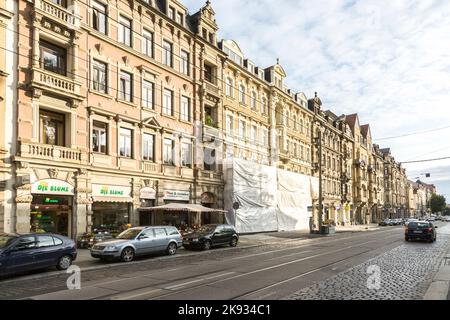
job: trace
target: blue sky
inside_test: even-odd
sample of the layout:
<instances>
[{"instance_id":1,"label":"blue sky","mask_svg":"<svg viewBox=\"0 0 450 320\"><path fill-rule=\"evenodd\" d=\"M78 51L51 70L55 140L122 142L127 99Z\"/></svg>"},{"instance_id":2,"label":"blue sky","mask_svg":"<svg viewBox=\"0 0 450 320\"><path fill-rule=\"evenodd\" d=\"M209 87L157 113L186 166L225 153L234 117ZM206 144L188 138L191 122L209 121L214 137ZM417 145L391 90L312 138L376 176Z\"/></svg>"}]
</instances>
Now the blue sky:
<instances>
[{"instance_id":1,"label":"blue sky","mask_svg":"<svg viewBox=\"0 0 450 320\"><path fill-rule=\"evenodd\" d=\"M304 92L310 98L317 90L325 107L338 114L359 112L361 124L370 123L373 138L382 147L389 147L398 161L418 160L450 156L450 128L401 138L377 141L377 139L450 126L450 1L440 0L314 0L285 0L281 1L265 0L211 0L219 27L219 39L233 39L238 43L246 57L262 67L273 65L278 57L288 76L287 85L295 91ZM450 203L450 159L444 161L405 165L409 177L414 179L424 173L431 173L432 177L422 181L436 184L440 193L445 195ZM192 14L205 4L204 0L182 0Z\"/></svg>"}]
</instances>

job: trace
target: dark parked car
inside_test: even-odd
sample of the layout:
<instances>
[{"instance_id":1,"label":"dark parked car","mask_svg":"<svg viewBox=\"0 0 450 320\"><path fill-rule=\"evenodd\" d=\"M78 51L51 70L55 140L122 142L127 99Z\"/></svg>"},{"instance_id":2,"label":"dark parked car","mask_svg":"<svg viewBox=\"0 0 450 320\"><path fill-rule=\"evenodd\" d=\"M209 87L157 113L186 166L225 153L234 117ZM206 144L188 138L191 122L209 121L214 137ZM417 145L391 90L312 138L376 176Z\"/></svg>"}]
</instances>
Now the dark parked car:
<instances>
[{"instance_id":1,"label":"dark parked car","mask_svg":"<svg viewBox=\"0 0 450 320\"><path fill-rule=\"evenodd\" d=\"M76 246L74 241L64 236L51 234L6 234L0 233L0 276L13 273L47 268L48 267L56 267L60 270L65 270L69 268L77 256Z\"/></svg>"},{"instance_id":2,"label":"dark parked car","mask_svg":"<svg viewBox=\"0 0 450 320\"><path fill-rule=\"evenodd\" d=\"M78 248L90 248L95 244L107 241L114 239L111 233L110 233L106 231L95 231L91 233L85 233L81 236L78 239L77 244Z\"/></svg>"},{"instance_id":3,"label":"dark parked car","mask_svg":"<svg viewBox=\"0 0 450 320\"><path fill-rule=\"evenodd\" d=\"M425 240L431 242L436 241L437 233L435 229L439 227L433 225L433 223L426 221L419 221L415 222L410 222L405 228L405 241L414 240L416 239L421 240Z\"/></svg>"},{"instance_id":4,"label":"dark parked car","mask_svg":"<svg viewBox=\"0 0 450 320\"><path fill-rule=\"evenodd\" d=\"M201 227L194 232L184 235L183 240L183 245L186 249L199 248L204 250L208 250L212 247L224 245L229 245L235 247L238 243L239 237L234 227L229 225L224 225L220 224L218 225L213 224L209 225L205 225Z\"/></svg>"},{"instance_id":5,"label":"dark parked car","mask_svg":"<svg viewBox=\"0 0 450 320\"><path fill-rule=\"evenodd\" d=\"M386 219L384 220L379 222L379 226L390 226L391 224L391 223L390 219Z\"/></svg>"}]
</instances>

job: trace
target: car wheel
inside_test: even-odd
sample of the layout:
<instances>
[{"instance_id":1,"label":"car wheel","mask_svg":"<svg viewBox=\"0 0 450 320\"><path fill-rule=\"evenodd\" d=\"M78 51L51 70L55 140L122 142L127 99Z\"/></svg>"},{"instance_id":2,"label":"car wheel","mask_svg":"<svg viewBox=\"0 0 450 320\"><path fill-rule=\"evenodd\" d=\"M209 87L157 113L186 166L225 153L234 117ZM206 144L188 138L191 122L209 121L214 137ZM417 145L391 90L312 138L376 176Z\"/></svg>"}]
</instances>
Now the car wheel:
<instances>
[{"instance_id":1,"label":"car wheel","mask_svg":"<svg viewBox=\"0 0 450 320\"><path fill-rule=\"evenodd\" d=\"M203 245L203 249L205 250L209 250L211 247L211 241L209 240L205 240Z\"/></svg>"},{"instance_id":2,"label":"car wheel","mask_svg":"<svg viewBox=\"0 0 450 320\"><path fill-rule=\"evenodd\" d=\"M230 242L230 246L232 247L236 247L238 242L238 239L236 237L232 237L231 241Z\"/></svg>"},{"instance_id":3,"label":"car wheel","mask_svg":"<svg viewBox=\"0 0 450 320\"><path fill-rule=\"evenodd\" d=\"M177 245L173 242L169 244L166 251L168 255L173 255L175 254L177 250Z\"/></svg>"},{"instance_id":4,"label":"car wheel","mask_svg":"<svg viewBox=\"0 0 450 320\"><path fill-rule=\"evenodd\" d=\"M62 256L58 261L58 262L57 266L56 266L58 270L67 270L72 264L72 257L69 255L64 255L66 256Z\"/></svg>"},{"instance_id":5,"label":"car wheel","mask_svg":"<svg viewBox=\"0 0 450 320\"><path fill-rule=\"evenodd\" d=\"M134 249L130 247L127 247L122 251L121 256L121 261L126 262L130 262L134 260L135 254Z\"/></svg>"}]
</instances>

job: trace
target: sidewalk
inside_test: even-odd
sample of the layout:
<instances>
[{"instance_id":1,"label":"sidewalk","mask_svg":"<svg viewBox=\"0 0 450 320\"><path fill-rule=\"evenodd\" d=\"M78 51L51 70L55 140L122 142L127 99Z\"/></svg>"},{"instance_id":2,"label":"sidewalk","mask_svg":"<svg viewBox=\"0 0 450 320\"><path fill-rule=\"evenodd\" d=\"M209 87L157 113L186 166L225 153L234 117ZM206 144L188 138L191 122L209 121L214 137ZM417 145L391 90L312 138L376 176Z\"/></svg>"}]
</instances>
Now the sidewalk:
<instances>
[{"instance_id":1,"label":"sidewalk","mask_svg":"<svg viewBox=\"0 0 450 320\"><path fill-rule=\"evenodd\" d=\"M426 293L423 300L450 300L450 248L443 257L438 271L433 279L431 284Z\"/></svg>"}]
</instances>

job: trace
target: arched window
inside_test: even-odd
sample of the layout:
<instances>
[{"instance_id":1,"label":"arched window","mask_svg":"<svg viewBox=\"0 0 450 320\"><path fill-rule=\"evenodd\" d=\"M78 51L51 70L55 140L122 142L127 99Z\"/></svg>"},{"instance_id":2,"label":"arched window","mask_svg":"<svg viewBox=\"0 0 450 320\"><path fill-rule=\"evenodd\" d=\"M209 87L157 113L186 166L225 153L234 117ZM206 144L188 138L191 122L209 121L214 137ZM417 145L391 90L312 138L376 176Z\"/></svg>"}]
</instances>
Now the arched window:
<instances>
[{"instance_id":1,"label":"arched window","mask_svg":"<svg viewBox=\"0 0 450 320\"><path fill-rule=\"evenodd\" d=\"M252 91L251 96L251 109L256 111L257 109L257 95L255 91Z\"/></svg>"},{"instance_id":2,"label":"arched window","mask_svg":"<svg viewBox=\"0 0 450 320\"><path fill-rule=\"evenodd\" d=\"M229 76L226 80L226 96L231 97L233 97L233 81Z\"/></svg>"},{"instance_id":3,"label":"arched window","mask_svg":"<svg viewBox=\"0 0 450 320\"><path fill-rule=\"evenodd\" d=\"M240 103L244 104L246 103L245 94L245 87L242 83L239 87L239 99Z\"/></svg>"}]
</instances>

